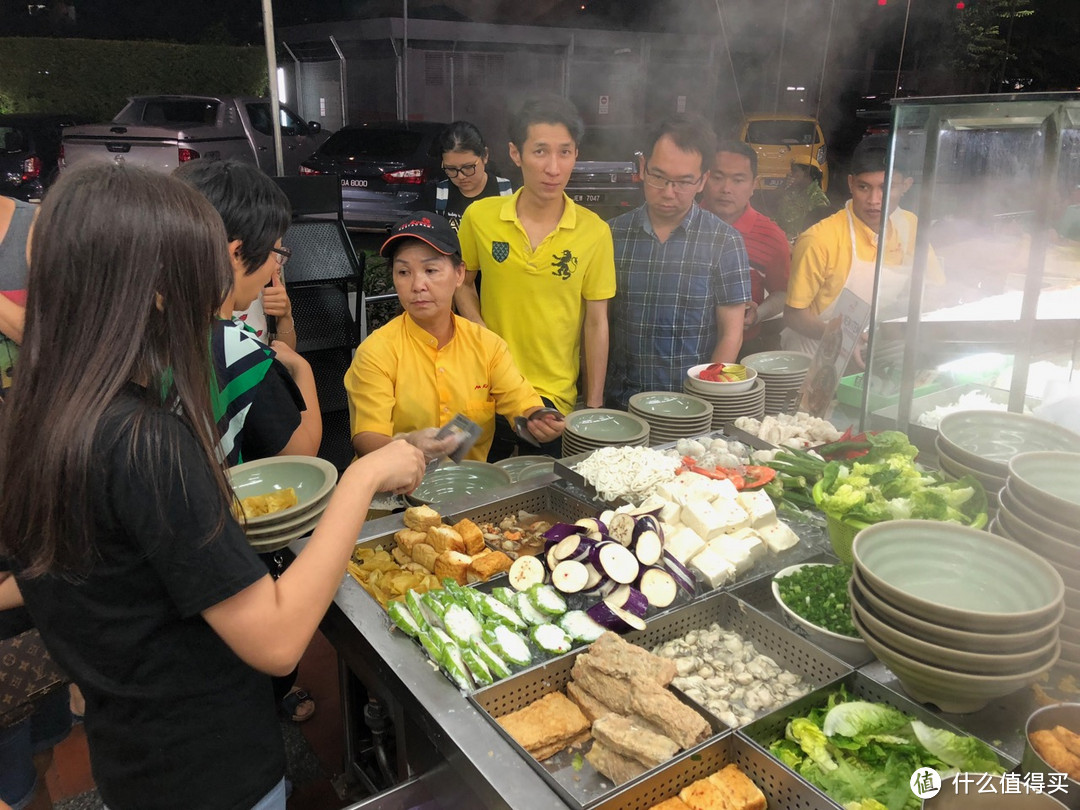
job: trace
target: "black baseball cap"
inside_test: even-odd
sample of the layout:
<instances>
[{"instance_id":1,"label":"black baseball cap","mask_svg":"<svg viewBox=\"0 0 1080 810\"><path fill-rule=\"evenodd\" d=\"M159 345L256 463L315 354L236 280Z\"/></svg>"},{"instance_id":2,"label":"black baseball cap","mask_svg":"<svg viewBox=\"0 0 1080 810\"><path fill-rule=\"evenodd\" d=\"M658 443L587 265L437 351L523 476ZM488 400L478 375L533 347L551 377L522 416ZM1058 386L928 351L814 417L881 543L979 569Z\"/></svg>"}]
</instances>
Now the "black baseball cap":
<instances>
[{"instance_id":1,"label":"black baseball cap","mask_svg":"<svg viewBox=\"0 0 1080 810\"><path fill-rule=\"evenodd\" d=\"M426 243L439 252L448 255L460 253L460 247L457 235L447 219L435 212L419 211L408 216L395 225L390 235L380 248L380 255L386 258L390 258L397 246L392 243L403 238L416 238Z\"/></svg>"}]
</instances>

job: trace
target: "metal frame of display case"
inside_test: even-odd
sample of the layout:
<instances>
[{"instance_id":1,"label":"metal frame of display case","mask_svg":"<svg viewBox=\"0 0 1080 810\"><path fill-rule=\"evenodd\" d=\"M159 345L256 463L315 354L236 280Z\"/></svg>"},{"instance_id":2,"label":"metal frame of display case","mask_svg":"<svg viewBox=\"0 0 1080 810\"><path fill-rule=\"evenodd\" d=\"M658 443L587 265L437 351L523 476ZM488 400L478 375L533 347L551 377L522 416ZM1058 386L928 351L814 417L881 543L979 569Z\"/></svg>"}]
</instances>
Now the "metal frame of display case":
<instances>
[{"instance_id":1,"label":"metal frame of display case","mask_svg":"<svg viewBox=\"0 0 1080 810\"><path fill-rule=\"evenodd\" d=\"M929 342L943 344L994 344L1008 346L1014 358L1009 393L1008 410L1018 412L1023 410L1029 367L1037 340L1053 345L1080 340L1080 320L1039 321L1037 311L1047 253L1052 189L1060 170L1062 131L1080 127L1080 92L894 99L892 135L889 143L883 211L888 209L898 148L905 131L924 131L926 140L922 159L918 209L919 220L929 225L942 210L938 194L938 175L941 140L944 132L1040 126L1046 137L1035 179L1043 193L1034 194L1033 229L1018 320L951 323L933 323L923 320L923 293L931 240L929 226L917 230L906 321L877 323L883 250L878 251L871 315L870 343L860 422L862 428L873 427L869 403L872 395L875 358L874 342L887 338L902 338L903 346L899 399L894 427L905 432L910 424L919 352ZM953 334L959 326L966 332L960 340Z\"/></svg>"}]
</instances>

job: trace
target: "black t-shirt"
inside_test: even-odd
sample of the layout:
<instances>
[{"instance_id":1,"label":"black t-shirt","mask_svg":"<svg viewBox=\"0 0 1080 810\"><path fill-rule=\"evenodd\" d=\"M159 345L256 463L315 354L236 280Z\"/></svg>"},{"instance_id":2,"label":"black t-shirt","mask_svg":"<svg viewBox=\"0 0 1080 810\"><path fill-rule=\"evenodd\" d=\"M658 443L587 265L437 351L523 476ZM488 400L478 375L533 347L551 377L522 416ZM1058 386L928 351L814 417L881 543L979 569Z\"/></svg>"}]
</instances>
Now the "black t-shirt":
<instances>
[{"instance_id":1,"label":"black t-shirt","mask_svg":"<svg viewBox=\"0 0 1080 810\"><path fill-rule=\"evenodd\" d=\"M248 810L282 778L285 766L284 749L269 678L242 662L199 614L268 574L231 517L213 537L217 494L210 470L192 432L177 417L155 410L146 417L146 431L157 431L178 443L179 453L169 460L165 491L154 491L147 468L167 462L141 442L135 462L129 454L130 426L123 422L139 408L140 396L128 389L111 408L94 445L95 473L91 480L95 558L78 584L53 576L19 579L26 604L54 659L81 688L86 699L86 727L94 777L103 800L113 810Z\"/></svg>"},{"instance_id":2,"label":"black t-shirt","mask_svg":"<svg viewBox=\"0 0 1080 810\"><path fill-rule=\"evenodd\" d=\"M450 223L454 230L458 230L462 216L469 205L480 199L511 193L512 189L510 181L497 177L489 164L487 172L487 181L481 193L471 198L464 196L455 184L448 180L442 181L431 188L428 209L442 214ZM437 199L439 186L445 186L448 195L445 210L441 211Z\"/></svg>"}]
</instances>

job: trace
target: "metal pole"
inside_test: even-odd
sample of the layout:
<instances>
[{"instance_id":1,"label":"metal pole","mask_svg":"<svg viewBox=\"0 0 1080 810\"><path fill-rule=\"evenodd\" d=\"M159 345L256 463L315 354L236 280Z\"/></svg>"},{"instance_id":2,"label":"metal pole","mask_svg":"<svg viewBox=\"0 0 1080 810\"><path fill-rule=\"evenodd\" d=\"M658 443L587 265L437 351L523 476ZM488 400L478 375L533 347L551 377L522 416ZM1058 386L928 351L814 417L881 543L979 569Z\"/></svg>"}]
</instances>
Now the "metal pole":
<instances>
[{"instance_id":1,"label":"metal pole","mask_svg":"<svg viewBox=\"0 0 1080 810\"><path fill-rule=\"evenodd\" d=\"M1002 60L1001 72L998 91L1000 92L1000 86L1004 84L1006 74L1008 57L1011 46L1011 39L1013 31L1013 25L1015 17L1015 0L1010 0L1009 15L1009 24L1006 38L1005 49Z\"/></svg>"},{"instance_id":2,"label":"metal pole","mask_svg":"<svg viewBox=\"0 0 1080 810\"><path fill-rule=\"evenodd\" d=\"M348 124L347 99L347 68L345 56L334 35L330 35L329 39L338 57L339 65L339 86L341 110L342 122L342 126Z\"/></svg>"},{"instance_id":3,"label":"metal pole","mask_svg":"<svg viewBox=\"0 0 1080 810\"><path fill-rule=\"evenodd\" d=\"M898 96L901 79L902 66L905 48L911 4L911 0L907 0L904 25L899 57L894 90L894 98Z\"/></svg>"},{"instance_id":4,"label":"metal pole","mask_svg":"<svg viewBox=\"0 0 1080 810\"><path fill-rule=\"evenodd\" d=\"M723 17L722 0L715 0L720 27L729 64L732 76L732 84L735 90L739 106L740 120L745 117L745 113L738 84L738 77L735 68L727 36Z\"/></svg>"},{"instance_id":5,"label":"metal pole","mask_svg":"<svg viewBox=\"0 0 1080 810\"><path fill-rule=\"evenodd\" d=\"M264 39L267 58L270 96L270 103L272 115L276 176L283 176L284 172L280 106L277 82L277 66L273 19L272 0L262 0Z\"/></svg>"},{"instance_id":6,"label":"metal pole","mask_svg":"<svg viewBox=\"0 0 1080 810\"><path fill-rule=\"evenodd\" d=\"M831 34L834 23L836 0L831 0L830 14L823 54L822 65L817 95L817 103L815 113L815 118L820 120L820 115L821 99L822 99L831 40Z\"/></svg>"},{"instance_id":7,"label":"metal pole","mask_svg":"<svg viewBox=\"0 0 1080 810\"><path fill-rule=\"evenodd\" d=\"M306 106L304 97L300 62L292 50L287 43L282 42L282 47L294 63L295 76L294 81L294 87L297 99L296 106L297 111L304 120L316 117L305 113Z\"/></svg>"},{"instance_id":8,"label":"metal pole","mask_svg":"<svg viewBox=\"0 0 1080 810\"><path fill-rule=\"evenodd\" d=\"M409 110L408 93L409 93L408 70L408 0L403 0L403 36L402 59L402 120L408 120Z\"/></svg>"},{"instance_id":9,"label":"metal pole","mask_svg":"<svg viewBox=\"0 0 1080 810\"><path fill-rule=\"evenodd\" d=\"M789 4L789 0L785 0L784 5L784 11L782 21L781 36L777 67L777 74L774 99L774 113L778 112L779 101L782 76L782 70L786 37L786 28L788 16Z\"/></svg>"}]
</instances>

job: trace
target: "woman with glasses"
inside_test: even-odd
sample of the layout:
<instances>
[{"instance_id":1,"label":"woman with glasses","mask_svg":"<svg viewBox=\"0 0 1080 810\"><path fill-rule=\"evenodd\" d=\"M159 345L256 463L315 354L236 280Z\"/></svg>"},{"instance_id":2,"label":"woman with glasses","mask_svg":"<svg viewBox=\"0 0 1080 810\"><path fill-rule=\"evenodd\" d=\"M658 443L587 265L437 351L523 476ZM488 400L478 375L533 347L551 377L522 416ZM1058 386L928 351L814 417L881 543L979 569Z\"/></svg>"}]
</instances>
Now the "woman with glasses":
<instances>
[{"instance_id":1,"label":"woman with glasses","mask_svg":"<svg viewBox=\"0 0 1080 810\"><path fill-rule=\"evenodd\" d=\"M478 128L467 121L457 121L449 125L439 136L438 145L442 155L442 168L449 179L436 183L433 210L447 219L456 232L466 208L475 200L495 196L507 196L513 193L511 181L488 171L490 158L489 151Z\"/></svg>"}]
</instances>

